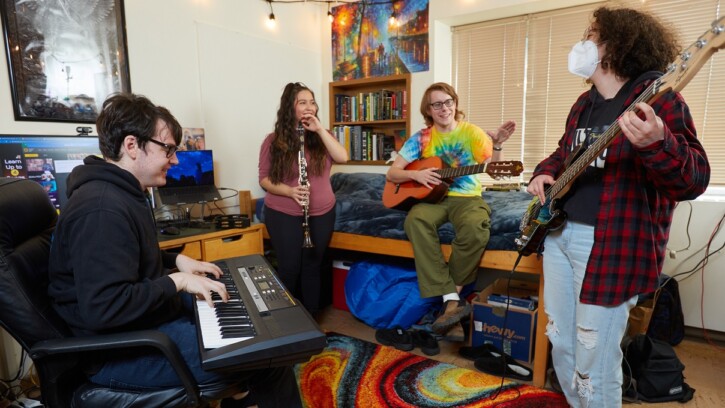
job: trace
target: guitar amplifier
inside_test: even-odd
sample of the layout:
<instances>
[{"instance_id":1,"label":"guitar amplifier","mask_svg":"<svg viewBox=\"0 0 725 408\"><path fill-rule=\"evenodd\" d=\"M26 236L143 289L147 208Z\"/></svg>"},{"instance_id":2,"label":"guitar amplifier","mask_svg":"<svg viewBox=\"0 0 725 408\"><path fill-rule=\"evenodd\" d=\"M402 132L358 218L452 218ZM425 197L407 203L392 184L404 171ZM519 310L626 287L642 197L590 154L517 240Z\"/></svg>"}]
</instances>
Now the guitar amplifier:
<instances>
[{"instance_id":1,"label":"guitar amplifier","mask_svg":"<svg viewBox=\"0 0 725 408\"><path fill-rule=\"evenodd\" d=\"M215 225L217 229L246 228L250 226L250 219L245 215L222 215L215 217Z\"/></svg>"}]
</instances>

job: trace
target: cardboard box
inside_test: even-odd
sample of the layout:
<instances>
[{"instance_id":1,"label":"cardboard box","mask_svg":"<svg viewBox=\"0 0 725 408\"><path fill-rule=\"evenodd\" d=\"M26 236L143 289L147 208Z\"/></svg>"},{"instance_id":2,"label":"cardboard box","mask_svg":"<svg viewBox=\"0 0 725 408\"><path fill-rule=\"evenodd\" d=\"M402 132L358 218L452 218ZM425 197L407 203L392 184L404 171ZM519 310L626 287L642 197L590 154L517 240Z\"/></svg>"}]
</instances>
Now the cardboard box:
<instances>
[{"instance_id":1,"label":"cardboard box","mask_svg":"<svg viewBox=\"0 0 725 408\"><path fill-rule=\"evenodd\" d=\"M347 305L345 294L345 281L352 262L339 260L335 260L332 267L333 293L333 307L341 310L350 311Z\"/></svg>"},{"instance_id":2,"label":"cardboard box","mask_svg":"<svg viewBox=\"0 0 725 408\"><path fill-rule=\"evenodd\" d=\"M509 309L504 328L504 315L507 308L500 306L493 306L487 303L488 296L495 293L506 295L507 291L508 278L501 278L479 293L472 303L473 307L471 322L471 345L475 347L487 343L491 343L511 356L515 359L529 363L533 361L533 356L538 309L534 311ZM534 282L511 280L508 290L510 296L523 297L532 296L538 298L538 284ZM505 339L502 345L502 334Z\"/></svg>"}]
</instances>

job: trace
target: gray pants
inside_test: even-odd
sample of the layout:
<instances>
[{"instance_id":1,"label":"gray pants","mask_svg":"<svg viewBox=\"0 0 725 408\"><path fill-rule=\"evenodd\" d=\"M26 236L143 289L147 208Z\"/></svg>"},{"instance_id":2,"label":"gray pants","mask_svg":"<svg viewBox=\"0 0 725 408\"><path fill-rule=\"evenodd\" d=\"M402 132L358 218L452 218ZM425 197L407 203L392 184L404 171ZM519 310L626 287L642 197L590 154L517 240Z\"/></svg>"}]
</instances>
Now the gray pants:
<instances>
[{"instance_id":1,"label":"gray pants","mask_svg":"<svg viewBox=\"0 0 725 408\"><path fill-rule=\"evenodd\" d=\"M482 197L448 197L438 204L419 203L412 207L405 220L405 231L413 247L421 297L441 296L445 294L456 292L456 286L462 286L475 281L479 263L490 236L490 208ZM452 252L447 265L441 249L437 228L448 221L452 222L455 232L455 238L451 244Z\"/></svg>"}]
</instances>

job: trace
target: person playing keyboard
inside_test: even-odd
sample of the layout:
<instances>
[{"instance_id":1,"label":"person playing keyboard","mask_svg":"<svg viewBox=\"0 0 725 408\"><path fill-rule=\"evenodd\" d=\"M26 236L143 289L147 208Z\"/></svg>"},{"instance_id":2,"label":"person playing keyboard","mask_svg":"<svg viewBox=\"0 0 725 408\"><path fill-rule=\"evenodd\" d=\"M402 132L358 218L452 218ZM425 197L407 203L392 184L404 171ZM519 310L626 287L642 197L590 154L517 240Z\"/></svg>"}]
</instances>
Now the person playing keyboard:
<instances>
[{"instance_id":1,"label":"person playing keyboard","mask_svg":"<svg viewBox=\"0 0 725 408\"><path fill-rule=\"evenodd\" d=\"M208 277L218 278L223 274L217 265L192 259L184 255L168 253L159 249L153 215L146 194L148 188L164 185L166 171L178 162L175 154L181 139L181 127L171 113L142 96L131 94L115 94L105 101L97 120L100 149L104 157L89 156L68 177L68 202L60 215L51 246L49 295L54 299L54 308L77 336L145 329L156 329L165 333L176 343L202 391L207 387L228 389L228 398L222 400L221 407L248 406L242 399L248 391L259 407L300 407L301 403L294 374L290 366L223 373L205 371L201 368L199 348L193 308L194 297L205 299L211 307L217 294L222 302L228 302L229 295L222 282ZM168 361L159 353L143 350L129 352L121 358L109 356L93 363L91 381L104 386L131 389L172 387L182 385Z\"/></svg>"}]
</instances>

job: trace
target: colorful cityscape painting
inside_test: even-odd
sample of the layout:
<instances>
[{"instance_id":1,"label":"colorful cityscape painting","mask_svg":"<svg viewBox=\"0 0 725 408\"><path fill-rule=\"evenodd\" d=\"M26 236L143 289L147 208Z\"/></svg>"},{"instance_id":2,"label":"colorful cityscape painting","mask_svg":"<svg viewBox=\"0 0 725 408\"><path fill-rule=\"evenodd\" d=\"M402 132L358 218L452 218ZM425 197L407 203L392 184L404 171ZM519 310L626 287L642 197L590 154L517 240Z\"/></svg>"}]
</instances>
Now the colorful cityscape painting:
<instances>
[{"instance_id":1,"label":"colorful cityscape painting","mask_svg":"<svg viewBox=\"0 0 725 408\"><path fill-rule=\"evenodd\" d=\"M363 0L359 2L345 4L332 8L332 60L334 81L392 75L413 72L427 71L429 66L428 16L429 0L411 0L375 1Z\"/></svg>"}]
</instances>

